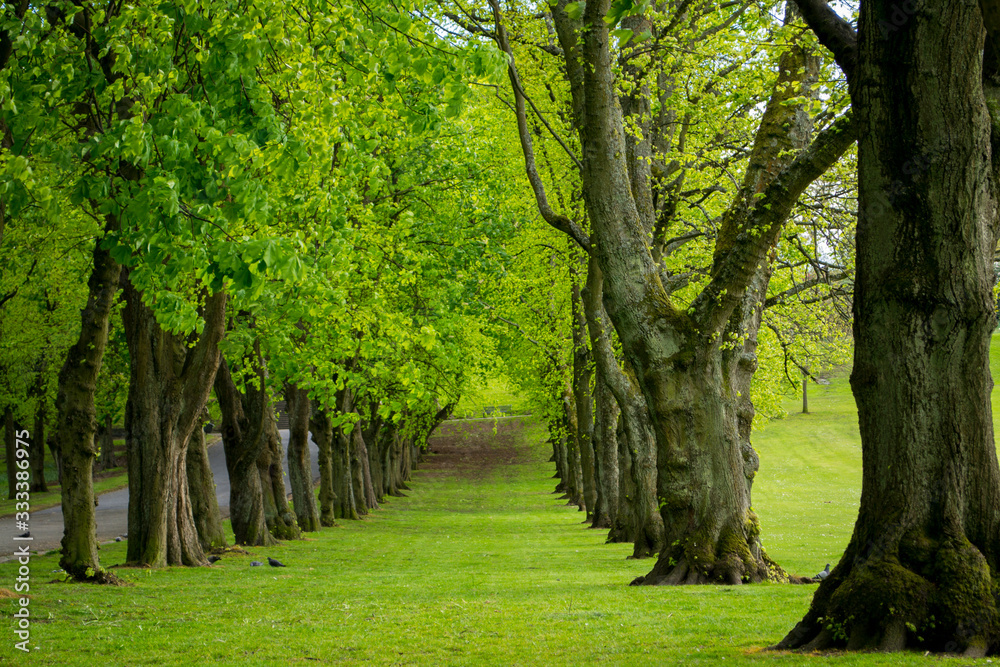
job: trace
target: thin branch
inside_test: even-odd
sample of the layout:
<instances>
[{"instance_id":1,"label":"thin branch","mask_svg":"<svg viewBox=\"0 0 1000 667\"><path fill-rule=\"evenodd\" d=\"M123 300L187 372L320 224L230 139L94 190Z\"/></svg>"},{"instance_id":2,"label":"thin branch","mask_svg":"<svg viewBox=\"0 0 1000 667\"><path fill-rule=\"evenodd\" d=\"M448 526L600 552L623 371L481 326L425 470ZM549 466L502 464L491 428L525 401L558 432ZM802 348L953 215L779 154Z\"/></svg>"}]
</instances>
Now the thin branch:
<instances>
[{"instance_id":1,"label":"thin branch","mask_svg":"<svg viewBox=\"0 0 1000 667\"><path fill-rule=\"evenodd\" d=\"M590 253L590 238L576 223L567 217L554 212L548 202L543 182L537 170L532 139L528 128L525 102L511 47L501 17L498 0L489 0L494 14L498 47L508 55L508 74L514 92L517 122L522 151L524 155L526 174L533 190L539 211L545 221L554 228L567 234L586 252Z\"/></svg>"}]
</instances>

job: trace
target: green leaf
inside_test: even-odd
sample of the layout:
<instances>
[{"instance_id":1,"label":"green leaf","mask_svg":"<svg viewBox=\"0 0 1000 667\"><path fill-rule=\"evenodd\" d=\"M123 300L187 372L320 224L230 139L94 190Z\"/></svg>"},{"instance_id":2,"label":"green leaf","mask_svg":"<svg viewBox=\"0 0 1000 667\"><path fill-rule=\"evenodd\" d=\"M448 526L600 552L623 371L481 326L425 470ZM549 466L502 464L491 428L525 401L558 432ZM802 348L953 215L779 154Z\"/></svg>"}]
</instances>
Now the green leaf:
<instances>
[{"instance_id":1,"label":"green leaf","mask_svg":"<svg viewBox=\"0 0 1000 667\"><path fill-rule=\"evenodd\" d=\"M622 45L626 44L633 36L633 31L630 29L617 29L612 31L611 30L611 35L619 40Z\"/></svg>"}]
</instances>

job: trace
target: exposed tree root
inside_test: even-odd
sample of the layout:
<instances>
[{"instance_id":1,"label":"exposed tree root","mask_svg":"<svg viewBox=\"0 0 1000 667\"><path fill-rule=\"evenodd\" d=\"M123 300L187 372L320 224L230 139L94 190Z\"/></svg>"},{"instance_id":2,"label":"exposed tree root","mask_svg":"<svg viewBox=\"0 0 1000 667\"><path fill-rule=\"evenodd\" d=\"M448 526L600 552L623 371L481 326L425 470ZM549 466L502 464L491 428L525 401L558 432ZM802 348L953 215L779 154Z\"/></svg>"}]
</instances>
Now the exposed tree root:
<instances>
[{"instance_id":1,"label":"exposed tree root","mask_svg":"<svg viewBox=\"0 0 1000 667\"><path fill-rule=\"evenodd\" d=\"M844 558L818 589L809 612L775 648L810 651L834 648L856 651L876 650L886 652L913 650L961 654L966 657L982 657L998 648L1000 633L996 600L1000 588L982 554L969 542L949 541L937 546L925 538L919 542L911 537L900 543L898 554L887 554L868 560L853 557L854 549L850 547Z\"/></svg>"}]
</instances>

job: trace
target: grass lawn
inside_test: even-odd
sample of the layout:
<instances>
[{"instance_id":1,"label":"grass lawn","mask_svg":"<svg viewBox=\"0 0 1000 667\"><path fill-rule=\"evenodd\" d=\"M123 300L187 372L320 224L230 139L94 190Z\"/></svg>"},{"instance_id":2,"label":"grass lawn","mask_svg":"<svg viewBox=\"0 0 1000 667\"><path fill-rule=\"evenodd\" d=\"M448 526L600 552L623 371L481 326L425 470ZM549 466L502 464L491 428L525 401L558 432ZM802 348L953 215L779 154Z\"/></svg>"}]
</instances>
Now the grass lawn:
<instances>
[{"instance_id":1,"label":"grass lawn","mask_svg":"<svg viewBox=\"0 0 1000 667\"><path fill-rule=\"evenodd\" d=\"M309 535L309 539L230 556L209 569L115 570L135 586L114 588L52 582L58 565L54 555L31 560L31 654L14 651L13 602L0 602L8 630L0 646L0 664L49 665L268 665L295 664L406 665L718 665L722 664L841 665L985 664L989 662L918 654L780 654L762 650L780 639L805 613L816 586L779 585L630 588L626 582L650 569L652 561L628 561L629 545L604 545L604 533L581 526L582 515L556 499L543 427L528 421L524 429L505 431L502 419L499 437L468 437L458 449L466 458L435 454L415 474L408 497L392 499L367 519ZM853 404L845 375L826 387L811 387L810 415L793 414L765 428L754 438L762 461L753 494L768 551L791 572L811 575L839 558L853 528L860 490L860 450ZM102 559L107 566L124 561L125 543L103 546ZM0 587L14 588L16 565L0 563ZM266 561L268 555L284 561L288 568L249 567L250 560ZM485 457L503 465L477 466Z\"/></svg>"}]
</instances>

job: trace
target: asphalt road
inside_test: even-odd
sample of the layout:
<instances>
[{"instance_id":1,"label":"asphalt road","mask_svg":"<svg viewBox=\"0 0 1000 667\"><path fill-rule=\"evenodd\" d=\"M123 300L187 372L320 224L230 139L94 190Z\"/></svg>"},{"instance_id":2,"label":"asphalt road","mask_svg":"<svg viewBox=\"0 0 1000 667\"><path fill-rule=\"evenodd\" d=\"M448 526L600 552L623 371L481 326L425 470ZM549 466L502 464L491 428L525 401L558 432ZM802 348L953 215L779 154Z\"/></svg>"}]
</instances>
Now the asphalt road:
<instances>
[{"instance_id":1,"label":"asphalt road","mask_svg":"<svg viewBox=\"0 0 1000 667\"><path fill-rule=\"evenodd\" d=\"M45 552L60 548L64 527L61 507L57 506L31 513L29 523L31 540L14 540L14 536L25 532L16 528L14 516L0 518L0 561L9 559L16 549L28 544L30 552ZM116 537L127 534L128 488L99 495L96 512L98 542L113 541ZM220 440L208 447L209 457L216 485L218 501L221 513L224 518L229 516L230 485L224 457L224 449ZM316 444L310 438L311 462L314 480L319 476ZM290 484L287 472L287 454L283 459L286 489L290 492ZM287 453L288 429L281 429L283 447Z\"/></svg>"}]
</instances>

